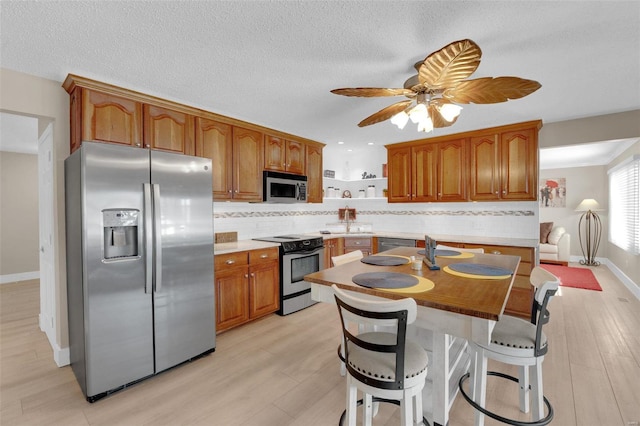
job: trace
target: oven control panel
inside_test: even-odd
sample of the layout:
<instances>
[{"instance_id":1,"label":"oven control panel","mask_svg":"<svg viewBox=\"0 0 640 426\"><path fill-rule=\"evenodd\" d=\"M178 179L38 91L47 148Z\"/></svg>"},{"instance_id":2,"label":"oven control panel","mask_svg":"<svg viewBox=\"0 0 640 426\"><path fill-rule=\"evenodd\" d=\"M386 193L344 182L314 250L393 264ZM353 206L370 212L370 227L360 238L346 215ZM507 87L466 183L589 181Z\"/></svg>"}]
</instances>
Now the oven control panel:
<instances>
[{"instance_id":1,"label":"oven control panel","mask_svg":"<svg viewBox=\"0 0 640 426\"><path fill-rule=\"evenodd\" d=\"M282 242L281 245L283 252L289 253L290 252L310 251L318 248L323 247L323 238L315 239L311 239L296 241L290 241Z\"/></svg>"}]
</instances>

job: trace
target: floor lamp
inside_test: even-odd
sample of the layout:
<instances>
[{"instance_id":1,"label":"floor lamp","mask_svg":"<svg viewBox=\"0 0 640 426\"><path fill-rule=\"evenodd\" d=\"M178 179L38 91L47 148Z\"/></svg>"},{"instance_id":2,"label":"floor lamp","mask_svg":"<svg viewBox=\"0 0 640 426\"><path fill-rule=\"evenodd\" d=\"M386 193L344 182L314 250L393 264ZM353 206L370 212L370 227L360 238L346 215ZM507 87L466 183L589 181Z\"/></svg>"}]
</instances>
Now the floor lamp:
<instances>
[{"instance_id":1,"label":"floor lamp","mask_svg":"<svg viewBox=\"0 0 640 426\"><path fill-rule=\"evenodd\" d=\"M578 232L581 249L584 257L580 262L582 265L597 266L601 263L595 260L596 254L601 240L602 228L601 221L596 211L602 210L598 202L594 199L585 199L577 206L576 211L585 212L581 215L578 227Z\"/></svg>"}]
</instances>

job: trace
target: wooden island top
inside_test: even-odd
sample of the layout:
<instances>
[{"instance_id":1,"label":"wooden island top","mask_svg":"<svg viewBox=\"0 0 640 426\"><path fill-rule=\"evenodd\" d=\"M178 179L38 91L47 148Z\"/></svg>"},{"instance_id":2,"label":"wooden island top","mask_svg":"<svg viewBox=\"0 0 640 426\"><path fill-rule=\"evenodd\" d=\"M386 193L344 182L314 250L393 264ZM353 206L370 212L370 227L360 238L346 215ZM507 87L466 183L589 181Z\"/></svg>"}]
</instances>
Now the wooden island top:
<instances>
[{"instance_id":1,"label":"wooden island top","mask_svg":"<svg viewBox=\"0 0 640 426\"><path fill-rule=\"evenodd\" d=\"M442 268L449 264L462 262L483 264L505 268L513 272L509 278L497 279L487 279L467 278L451 274L441 269L432 271L424 263L421 270L412 270L410 264L395 266L375 266L356 261L310 274L305 276L305 280L312 283L329 286L335 284L340 288L391 299L414 298L419 307L420 306L496 321L500 318L504 311L520 260L518 256L473 253L471 258L458 258L436 257L437 265ZM352 276L368 272L393 272L413 275L426 278L436 284L433 289L420 293L404 293L363 287L352 282ZM380 254L386 255L413 256L420 260L425 257L416 253L422 249L410 247L398 247Z\"/></svg>"}]
</instances>

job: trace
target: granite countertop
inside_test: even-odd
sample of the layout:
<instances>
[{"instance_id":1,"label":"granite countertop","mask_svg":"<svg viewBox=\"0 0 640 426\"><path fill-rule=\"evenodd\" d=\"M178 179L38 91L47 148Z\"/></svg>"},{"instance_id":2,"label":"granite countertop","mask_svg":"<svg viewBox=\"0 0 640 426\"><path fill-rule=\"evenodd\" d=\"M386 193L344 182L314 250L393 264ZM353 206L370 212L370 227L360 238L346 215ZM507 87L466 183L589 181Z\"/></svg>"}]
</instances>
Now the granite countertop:
<instances>
[{"instance_id":1,"label":"granite countertop","mask_svg":"<svg viewBox=\"0 0 640 426\"><path fill-rule=\"evenodd\" d=\"M236 242L232 242L220 243L214 244L214 254L224 254L236 252L267 248L274 247L279 247L280 243L269 242L250 240L241 240Z\"/></svg>"},{"instance_id":2,"label":"granite countertop","mask_svg":"<svg viewBox=\"0 0 640 426\"><path fill-rule=\"evenodd\" d=\"M464 242L474 244L482 244L533 248L537 248L539 244L539 239L510 238L502 237L474 236L450 235L429 234L430 236L440 243L447 243ZM389 231L377 231L370 233L348 233L322 234L318 232L300 234L311 237L322 237L324 240L333 238L348 237L377 237L400 238L418 240L424 240L425 233L409 233ZM251 240L241 240L236 242L220 243L214 245L214 254L222 254L272 247L278 247L280 243L267 242Z\"/></svg>"}]
</instances>

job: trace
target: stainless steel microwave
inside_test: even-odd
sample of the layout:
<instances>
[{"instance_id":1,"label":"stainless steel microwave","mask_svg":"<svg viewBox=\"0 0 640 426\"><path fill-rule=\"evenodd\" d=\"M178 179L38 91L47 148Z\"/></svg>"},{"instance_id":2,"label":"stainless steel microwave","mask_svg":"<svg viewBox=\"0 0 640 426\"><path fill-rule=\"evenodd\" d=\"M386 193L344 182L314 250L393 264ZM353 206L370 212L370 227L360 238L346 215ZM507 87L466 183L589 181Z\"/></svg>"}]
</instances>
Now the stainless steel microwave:
<instances>
[{"instance_id":1,"label":"stainless steel microwave","mask_svg":"<svg viewBox=\"0 0 640 426\"><path fill-rule=\"evenodd\" d=\"M307 177L305 176L269 171L263 171L263 201L267 203L307 203Z\"/></svg>"}]
</instances>

